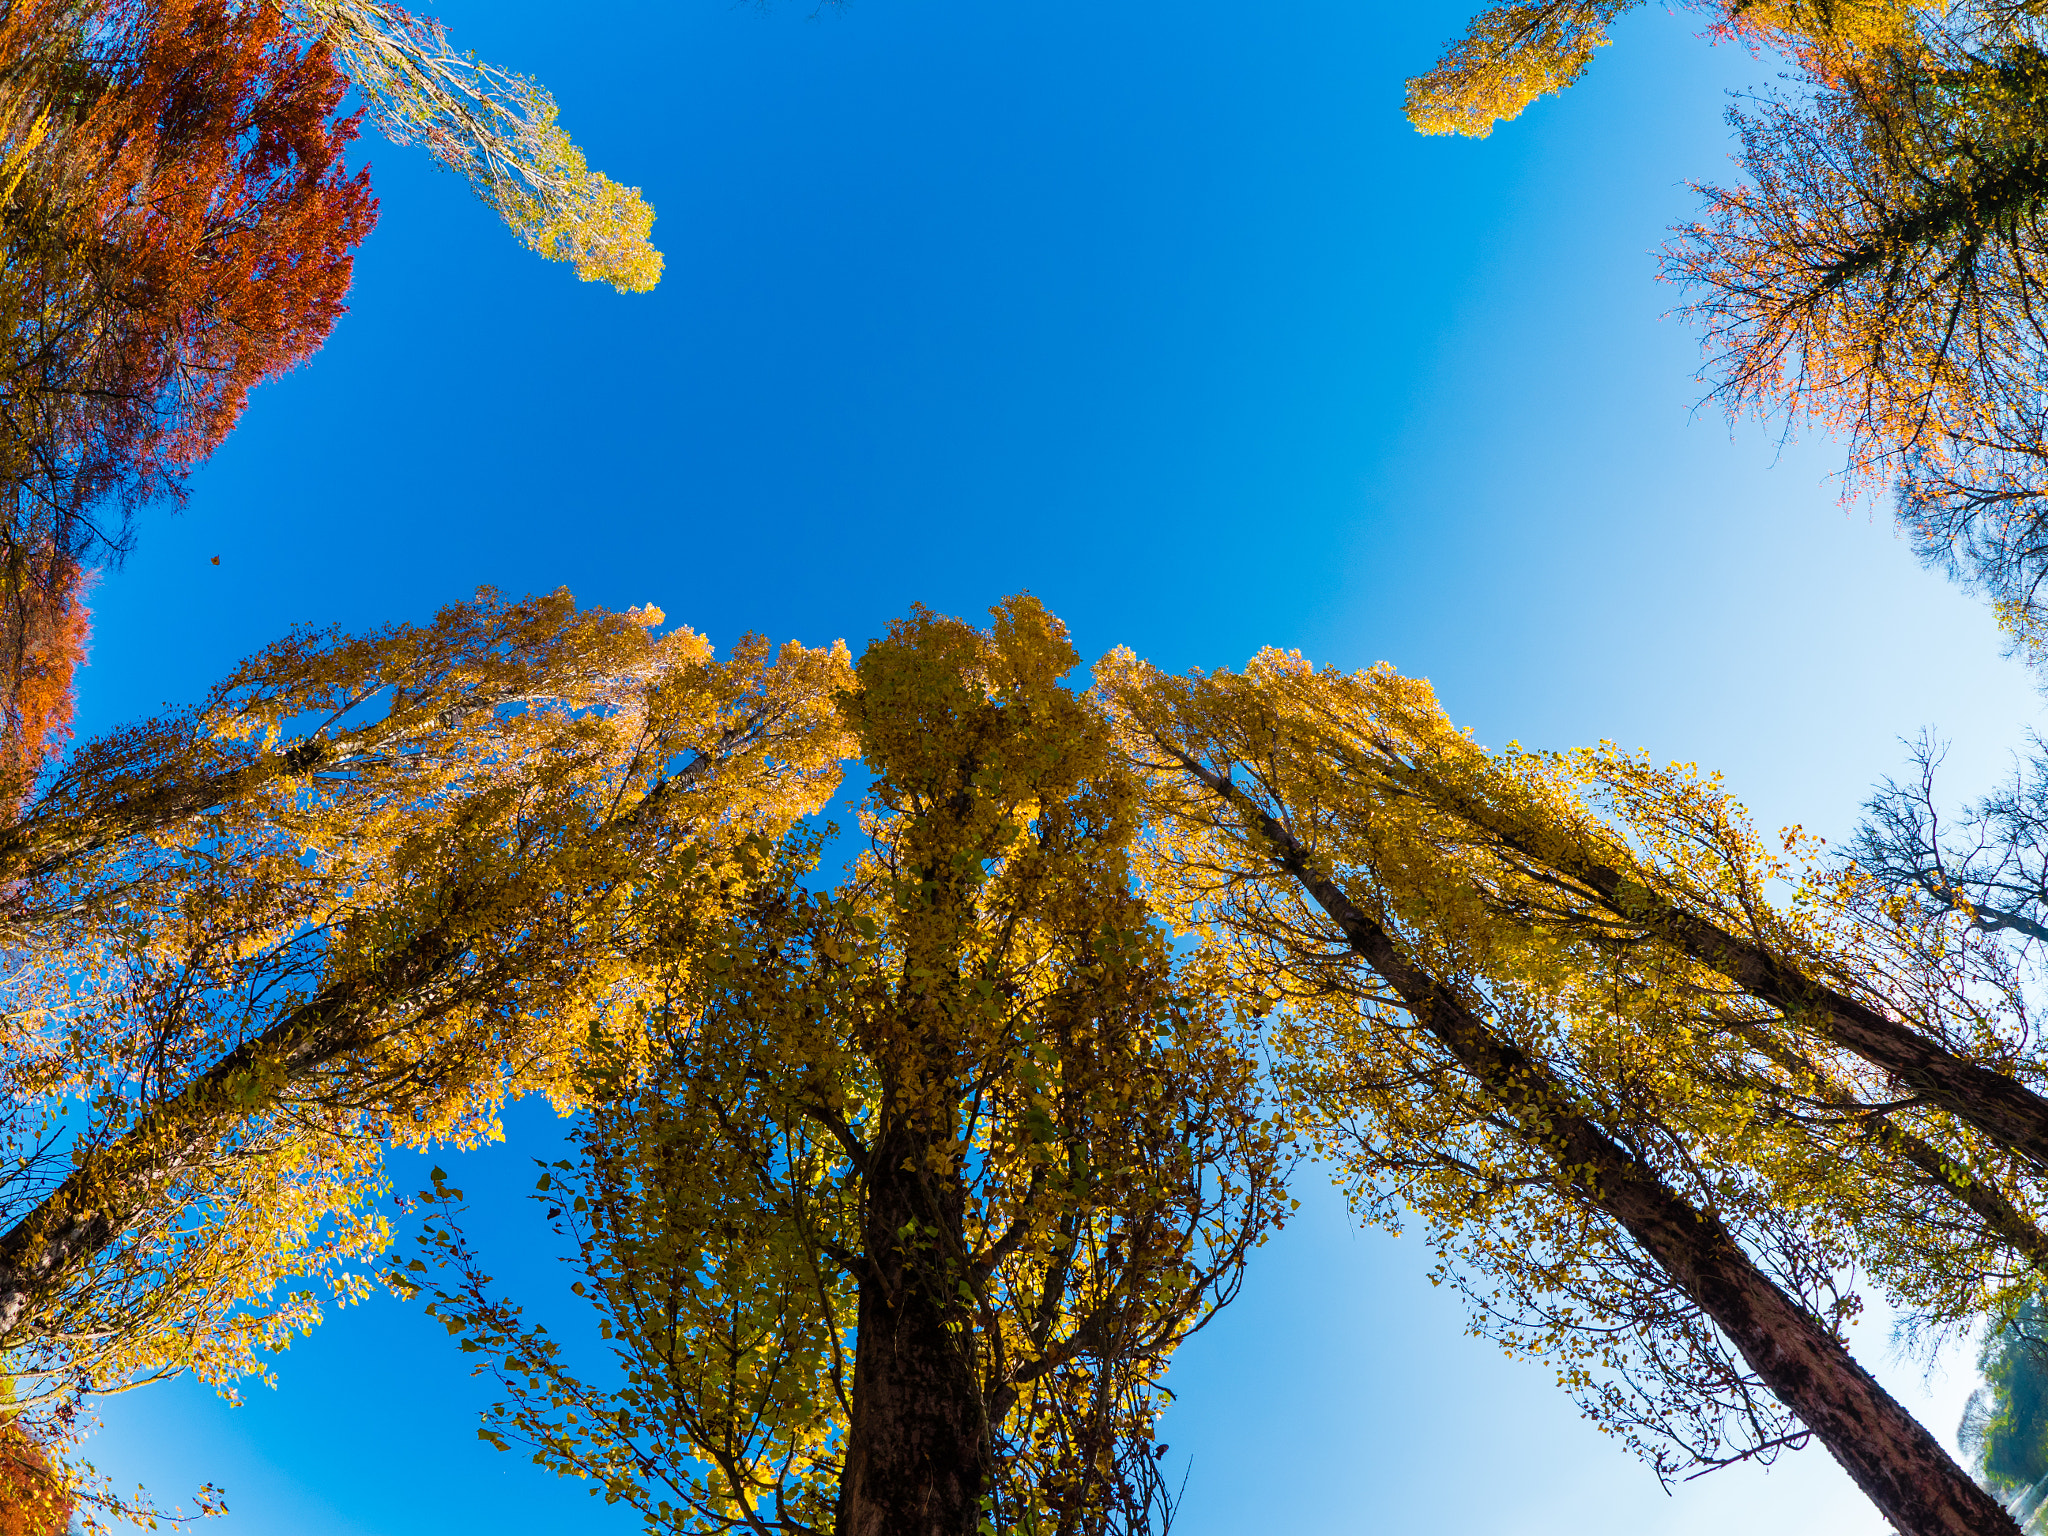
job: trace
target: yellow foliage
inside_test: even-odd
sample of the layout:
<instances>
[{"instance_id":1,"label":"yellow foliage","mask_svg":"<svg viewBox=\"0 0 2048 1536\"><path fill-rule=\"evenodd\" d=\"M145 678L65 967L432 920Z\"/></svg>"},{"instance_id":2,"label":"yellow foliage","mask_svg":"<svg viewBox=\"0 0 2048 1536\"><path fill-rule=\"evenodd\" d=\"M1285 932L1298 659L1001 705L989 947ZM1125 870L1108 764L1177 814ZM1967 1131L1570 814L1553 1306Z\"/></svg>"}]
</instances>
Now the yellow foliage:
<instances>
[{"instance_id":1,"label":"yellow foliage","mask_svg":"<svg viewBox=\"0 0 2048 1536\"><path fill-rule=\"evenodd\" d=\"M443 27L384 0L285 0L302 30L325 41L366 98L377 126L396 144L423 143L441 163L467 177L479 197L496 209L523 243L547 259L571 262L580 280L607 282L621 292L649 292L659 282L664 262L650 240L654 213L636 188L623 187L589 168L582 152L561 127L551 94L530 78L498 69L450 46Z\"/></svg>"},{"instance_id":2,"label":"yellow foliage","mask_svg":"<svg viewBox=\"0 0 2048 1536\"><path fill-rule=\"evenodd\" d=\"M1598 48L1608 46L1610 25L1639 0L1525 0L1502 5L1478 15L1432 70L1407 82L1407 115L1419 132L1485 138L1498 123L1515 119L1531 102L1575 84ZM1874 57L1918 51L1935 10L1905 0L1701 0L1692 7L1711 16L1710 33L1771 45L1791 55L1816 76L1832 79Z\"/></svg>"},{"instance_id":3,"label":"yellow foliage","mask_svg":"<svg viewBox=\"0 0 2048 1536\"><path fill-rule=\"evenodd\" d=\"M526 245L548 259L573 263L579 280L609 282L619 293L651 291L660 281L664 261L650 240L655 213L636 188L622 187L589 168L581 151L556 122L552 102L532 128L532 158L540 181L563 190L547 197L538 197L512 184L502 193L501 210L507 222Z\"/></svg>"},{"instance_id":4,"label":"yellow foliage","mask_svg":"<svg viewBox=\"0 0 2048 1536\"><path fill-rule=\"evenodd\" d=\"M1478 16L1432 70L1407 82L1407 111L1410 121L1423 133L1487 138L1497 123L1511 120L1537 98L1562 90L1578 79L1597 48L1608 45L1607 29L1615 17L1632 8L1638 0L1539 0L1499 6Z\"/></svg>"},{"instance_id":5,"label":"yellow foliage","mask_svg":"<svg viewBox=\"0 0 2048 1536\"><path fill-rule=\"evenodd\" d=\"M2048 1264L2038 1169L1958 1117L1900 1093L1896 1077L1842 1046L1820 1018L1763 997L1738 966L1705 964L1677 935L1702 922L1765 955L1777 974L1851 998L1976 1066L2038 1085L2027 991L2006 953L1956 914L1889 897L1794 828L1767 844L1715 777L1600 747L1562 754L1483 750L1447 720L1427 684L1383 667L1357 673L1315 669L1297 654L1266 651L1241 673L1165 677L1120 652L1097 667L1102 691L1118 710L1124 750L1150 773L1154 824L1142 860L1152 899L1215 955L1249 1006L1282 1009L1280 1073L1364 1212L1383 1221L1419 1218L1473 1309L1474 1325L1515 1351L1545 1354L1594 1418L1664 1466L1725 1452L1722 1436L1765 1445L1774 1414L1691 1302L1642 1257L1557 1162L1542 1130L1503 1110L1502 1084L1481 1082L1408 1019L1409 1004L1366 968L1302 882L1326 878L1531 1062L1671 1190L1717 1217L1817 1316L1839 1328L1860 1305L1842 1279L1864 1267L1899 1305L1951 1327L2000 1310ZM1309 861L1283 868L1255 824L1194 771L1197 764L1287 830ZM1657 1436L1679 1438L1684 1454L1669 1462Z\"/></svg>"},{"instance_id":6,"label":"yellow foliage","mask_svg":"<svg viewBox=\"0 0 2048 1536\"><path fill-rule=\"evenodd\" d=\"M588 1052L637 1028L643 1006L634 953L687 914L715 912L749 886L757 846L830 796L843 740L831 700L848 675L846 654L745 640L723 661L692 631L652 634L648 615L579 611L565 592L509 604L486 592L424 624L353 637L305 630L255 656L215 688L202 706L92 741L0 839L9 970L0 1062L13 1223L0 1237L0 1332L34 1403L65 1398L83 1377L105 1392L187 1369L226 1385L319 1319L319 1302L292 1282L317 1278L343 1302L363 1292L359 1265L383 1245L381 1151L492 1138L506 1096L542 1092L564 1109L579 1104Z\"/></svg>"},{"instance_id":7,"label":"yellow foliage","mask_svg":"<svg viewBox=\"0 0 2048 1536\"><path fill-rule=\"evenodd\" d=\"M1128 883L1138 781L1115 760L1099 709L1060 684L1077 660L1063 629L1030 599L1012 599L985 631L919 610L866 651L839 706L873 782L860 819L869 847L840 882L820 889L816 839L792 837L726 921L672 927L674 945L639 992L651 1014L647 1055L601 1060L612 1090L595 1096L578 1151L542 1182L580 1244L584 1286L629 1371L613 1394L579 1381L547 1338L489 1293L454 1229L436 1229L461 1283L436 1292L436 1312L497 1361L508 1399L488 1433L533 1444L541 1461L635 1504L667 1532L753 1531L772 1521L826 1530L851 1501L872 1507L971 1472L996 1529L1109 1529L1158 1490L1152 1430L1168 1358L1234 1288L1245 1258L1282 1215L1286 1139L1263 1119L1247 1023L1229 1018L1201 960L1179 957Z\"/></svg>"}]
</instances>

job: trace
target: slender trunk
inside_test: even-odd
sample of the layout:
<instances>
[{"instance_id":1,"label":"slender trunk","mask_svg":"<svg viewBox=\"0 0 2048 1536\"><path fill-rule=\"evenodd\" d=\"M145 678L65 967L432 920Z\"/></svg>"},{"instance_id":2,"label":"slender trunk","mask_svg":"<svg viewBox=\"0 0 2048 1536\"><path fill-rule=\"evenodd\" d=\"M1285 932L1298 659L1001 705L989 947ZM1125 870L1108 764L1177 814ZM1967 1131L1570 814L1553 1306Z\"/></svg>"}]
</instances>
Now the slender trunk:
<instances>
[{"instance_id":1,"label":"slender trunk","mask_svg":"<svg viewBox=\"0 0 2048 1536\"><path fill-rule=\"evenodd\" d=\"M963 1198L955 1175L933 1173L926 1156L931 1143L903 1128L882 1137L869 1157L863 1247L868 1260L860 1291L851 1415L836 1518L836 1536L975 1536L988 1477L985 1411L974 1358L972 1305L960 1291L965 1271L958 1261Z\"/></svg>"},{"instance_id":2,"label":"slender trunk","mask_svg":"<svg viewBox=\"0 0 2048 1536\"><path fill-rule=\"evenodd\" d=\"M2002 1072L1966 1060L1932 1039L1810 976L1764 949L1591 861L1570 861L1565 871L1587 883L1616 914L1644 923L1689 956L1781 1009L1789 1020L1812 1027L1832 1044L1885 1071L1933 1105L1951 1113L2001 1147L2048 1169L2048 1100Z\"/></svg>"},{"instance_id":3,"label":"slender trunk","mask_svg":"<svg viewBox=\"0 0 2048 1536\"><path fill-rule=\"evenodd\" d=\"M2002 1072L1964 1059L1934 1040L1807 974L1755 942L1744 939L1610 867L1570 851L1535 846L1523 832L1468 801L1449 807L1519 854L1585 885L1612 914L1669 942L1685 954L1781 1009L1789 1021L1812 1028L1831 1044L1888 1073L1929 1104L1947 1111L2004 1149L2048 1170L2048 1100Z\"/></svg>"},{"instance_id":4,"label":"slender trunk","mask_svg":"<svg viewBox=\"0 0 2048 1536\"><path fill-rule=\"evenodd\" d=\"M108 1145L89 1151L66 1179L0 1235L0 1341L8 1338L42 1301L129 1231L189 1164L206 1156L242 1122L274 1101L282 1088L370 1041L376 1019L441 976L463 951L444 920L367 974L332 984L270 1028L236 1048Z\"/></svg>"},{"instance_id":5,"label":"slender trunk","mask_svg":"<svg viewBox=\"0 0 2048 1536\"><path fill-rule=\"evenodd\" d=\"M1181 760L1246 818L1278 863L1341 928L1350 947L1393 987L1410 1013L1557 1164L1576 1193L1621 1225L1734 1344L1755 1374L1819 1439L1902 1536L1987 1536L2019 1530L2012 1518L1956 1465L1930 1433L1882 1388L1817 1320L1759 1269L1718 1220L1681 1199L1587 1118L1541 1064L1497 1033L1406 955L1334 882L1316 874L1303 847L1281 823L1246 800L1228 780L1183 756Z\"/></svg>"}]
</instances>

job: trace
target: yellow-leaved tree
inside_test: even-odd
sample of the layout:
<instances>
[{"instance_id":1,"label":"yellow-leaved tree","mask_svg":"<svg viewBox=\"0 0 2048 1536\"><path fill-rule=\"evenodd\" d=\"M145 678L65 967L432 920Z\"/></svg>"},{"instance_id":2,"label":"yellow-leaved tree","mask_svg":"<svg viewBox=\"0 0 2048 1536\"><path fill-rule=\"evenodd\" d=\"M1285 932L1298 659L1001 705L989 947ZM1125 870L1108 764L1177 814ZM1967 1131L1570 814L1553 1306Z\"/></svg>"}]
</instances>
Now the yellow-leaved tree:
<instances>
[{"instance_id":1,"label":"yellow-leaved tree","mask_svg":"<svg viewBox=\"0 0 2048 1536\"><path fill-rule=\"evenodd\" d=\"M495 209L524 244L547 259L570 262L581 280L606 282L622 293L649 291L658 284L664 261L649 239L655 214L637 188L623 187L591 168L558 120L558 109L548 91L530 78L498 69L451 45L441 24L383 0L277 0L298 31L325 44L366 99L375 125L395 144L423 143L439 162L465 176L480 198Z\"/></svg>"},{"instance_id":2,"label":"yellow-leaved tree","mask_svg":"<svg viewBox=\"0 0 2048 1536\"><path fill-rule=\"evenodd\" d=\"M1204 941L1249 1007L1281 1009L1281 1074L1363 1211L1384 1220L1421 1219L1481 1331L1554 1362L1563 1387L1668 1475L1819 1438L1900 1533L1928 1536L2015 1530L2010 1519L1852 1356L1845 1339L1860 1305L1848 1282L1865 1265L1900 1304L1948 1325L2001 1316L2040 1282L2048 1249L2041 1218L2048 1121L2024 978L1961 910L1889 891L1789 835L1782 856L1767 851L1716 782L1601 748L1569 755L1484 751L1450 725L1426 686L1391 671L1317 671L1295 654L1264 652L1242 673L1167 677L1120 653L1098 669L1133 762L1149 773L1154 821L1144 869L1155 899Z\"/></svg>"},{"instance_id":3,"label":"yellow-leaved tree","mask_svg":"<svg viewBox=\"0 0 2048 1536\"><path fill-rule=\"evenodd\" d=\"M977 1531L1140 1532L1170 1511L1152 1432L1172 1351L1235 1292L1245 1258L1285 1214L1286 1133L1263 1116L1248 1023L1230 1014L1201 957L1179 954L1130 882L1142 783L1116 756L1100 706L1060 682L1077 660L1061 627L1028 597L1005 602L986 631L919 611L867 649L837 707L872 782L860 819L869 847L837 883L820 879L816 838L792 837L745 899L709 920L682 913L631 994L648 1019L644 1049L586 1058L597 1083L573 1158L545 1171L540 1196L578 1243L579 1290L595 1303L621 1369L617 1387L572 1374L553 1339L495 1293L459 1229L458 1193L444 1190L434 1232L446 1276L423 1275L437 1313L492 1359L506 1392L488 1432L532 1444L538 1460L638 1506L652 1531L968 1536Z\"/></svg>"},{"instance_id":4,"label":"yellow-leaved tree","mask_svg":"<svg viewBox=\"0 0 2048 1536\"><path fill-rule=\"evenodd\" d=\"M633 957L687 915L710 922L772 873L781 833L833 792L844 735L831 701L847 677L845 654L744 641L723 661L688 629L656 637L657 611L581 611L563 592L513 603L485 592L426 623L356 636L303 631L248 660L201 704L86 744L0 833L0 929L8 953L0 1060L0 1331L25 1422L68 1416L77 1400L189 1371L226 1387L320 1315L321 1295L357 1296L386 1231L376 1207L384 1150L488 1139L506 1098L536 1092L573 1107L616 1031L641 1028L648 974Z\"/></svg>"}]
</instances>

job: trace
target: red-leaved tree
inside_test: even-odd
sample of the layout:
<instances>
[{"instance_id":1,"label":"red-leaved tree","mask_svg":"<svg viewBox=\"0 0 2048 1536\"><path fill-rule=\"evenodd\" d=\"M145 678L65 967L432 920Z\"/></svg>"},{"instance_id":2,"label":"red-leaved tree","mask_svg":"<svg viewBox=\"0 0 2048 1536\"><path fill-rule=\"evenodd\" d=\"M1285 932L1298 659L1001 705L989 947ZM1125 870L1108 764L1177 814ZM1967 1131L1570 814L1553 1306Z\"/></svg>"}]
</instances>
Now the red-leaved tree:
<instances>
[{"instance_id":1,"label":"red-leaved tree","mask_svg":"<svg viewBox=\"0 0 2048 1536\"><path fill-rule=\"evenodd\" d=\"M0 779L21 785L66 728L71 675L83 652L82 573L95 557L123 553L132 513L151 500L180 497L184 480L234 426L254 388L317 351L342 312L355 250L375 220L367 174L342 163L358 119L338 111L347 83L322 44L303 45L272 6L225 0L21 0L0 17L0 611Z\"/></svg>"}]
</instances>

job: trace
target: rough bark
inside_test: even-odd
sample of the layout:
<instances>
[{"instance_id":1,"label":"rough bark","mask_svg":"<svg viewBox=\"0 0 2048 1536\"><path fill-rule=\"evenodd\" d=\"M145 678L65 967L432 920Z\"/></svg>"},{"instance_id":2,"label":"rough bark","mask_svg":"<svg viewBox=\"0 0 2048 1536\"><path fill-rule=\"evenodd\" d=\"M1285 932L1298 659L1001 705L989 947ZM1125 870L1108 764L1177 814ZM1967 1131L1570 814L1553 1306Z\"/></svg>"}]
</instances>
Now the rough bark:
<instances>
[{"instance_id":1,"label":"rough bark","mask_svg":"<svg viewBox=\"0 0 2048 1536\"><path fill-rule=\"evenodd\" d=\"M1216 793L1234 805L1277 863L1341 929L1349 946L1395 990L1411 1014L1558 1165L1563 1179L1582 1197L1616 1221L1726 1335L1764 1384L1807 1425L1902 1536L1986 1536L2019 1530L2013 1519L1963 1472L1927 1431L1871 1377L1816 1319L1760 1270L1718 1220L1679 1197L1578 1110L1572 1097L1539 1063L1498 1033L1407 956L1334 882L1316 872L1303 846L1283 824L1245 799L1229 780L1178 752L1174 754Z\"/></svg>"},{"instance_id":2,"label":"rough bark","mask_svg":"<svg viewBox=\"0 0 2048 1536\"><path fill-rule=\"evenodd\" d=\"M1949 1112L2003 1148L2048 1169L2048 1100L2001 1072L1963 1059L1936 1041L1808 975L1774 954L1591 860L1558 860L1564 871L1587 884L1618 915L1647 924L1683 952L1784 1011L1786 1018L1813 1028L1830 1042L1888 1073L1928 1103Z\"/></svg>"},{"instance_id":3,"label":"rough bark","mask_svg":"<svg viewBox=\"0 0 2048 1536\"><path fill-rule=\"evenodd\" d=\"M883 1137L868 1159L863 1249L868 1258L861 1277L851 1415L836 1518L836 1536L974 1536L989 1472L985 1409L972 1350L971 1303L959 1292L966 1273L958 1254L962 1209L956 1178L932 1172L926 1154L930 1143L903 1128Z\"/></svg>"},{"instance_id":4,"label":"rough bark","mask_svg":"<svg viewBox=\"0 0 2048 1536\"><path fill-rule=\"evenodd\" d=\"M1867 1123L1864 1133L1925 1176L1926 1184L1962 1204L1982 1221L1987 1228L2041 1273L2048 1276L2048 1235L1994 1186L1984 1183L1937 1148L1894 1124L1886 1113L1873 1109L1830 1081L1822 1071L1759 1025L1740 1025L1736 1031L1757 1050L1798 1079L1811 1080L1821 1101Z\"/></svg>"}]
</instances>

